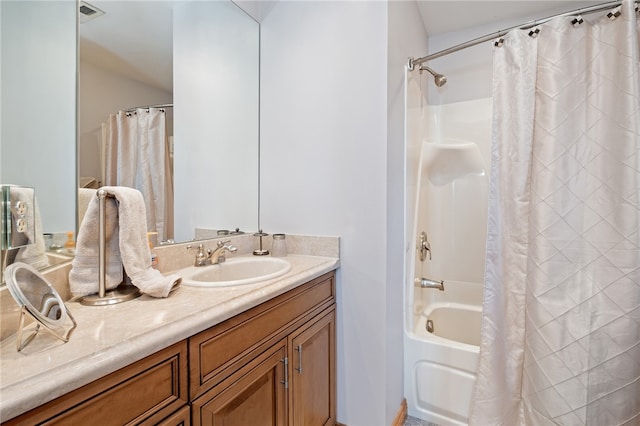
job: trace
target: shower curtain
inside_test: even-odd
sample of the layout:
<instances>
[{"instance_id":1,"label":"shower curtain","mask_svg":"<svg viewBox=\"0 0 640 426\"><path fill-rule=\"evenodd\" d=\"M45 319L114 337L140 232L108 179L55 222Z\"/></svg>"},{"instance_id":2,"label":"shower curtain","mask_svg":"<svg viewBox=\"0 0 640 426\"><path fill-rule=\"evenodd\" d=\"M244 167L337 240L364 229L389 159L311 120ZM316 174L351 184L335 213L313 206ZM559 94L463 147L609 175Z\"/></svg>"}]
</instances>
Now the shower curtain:
<instances>
[{"instance_id":1,"label":"shower curtain","mask_svg":"<svg viewBox=\"0 0 640 426\"><path fill-rule=\"evenodd\" d=\"M505 36L503 46L494 48L494 132L482 332L478 373L469 423L473 425L640 425L640 70L638 44L640 30L634 4L626 0L616 10L621 16L588 15L572 24L573 18L558 18L538 27L539 32L514 31Z\"/></svg>"},{"instance_id":2,"label":"shower curtain","mask_svg":"<svg viewBox=\"0 0 640 426\"><path fill-rule=\"evenodd\" d=\"M110 115L106 146L106 184L130 187L140 191L145 201L148 231L158 233L158 241L173 239L173 182L166 131L165 113L163 109L153 108L141 109L128 113L123 111Z\"/></svg>"}]
</instances>

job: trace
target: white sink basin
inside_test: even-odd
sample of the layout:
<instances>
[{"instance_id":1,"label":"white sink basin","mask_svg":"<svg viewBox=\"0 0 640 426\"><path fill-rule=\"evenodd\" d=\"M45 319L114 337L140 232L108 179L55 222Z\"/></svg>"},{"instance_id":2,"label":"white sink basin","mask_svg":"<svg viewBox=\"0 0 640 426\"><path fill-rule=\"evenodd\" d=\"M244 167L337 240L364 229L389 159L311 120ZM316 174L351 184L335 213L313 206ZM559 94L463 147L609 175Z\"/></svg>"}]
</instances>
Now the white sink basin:
<instances>
[{"instance_id":1,"label":"white sink basin","mask_svg":"<svg viewBox=\"0 0 640 426\"><path fill-rule=\"evenodd\" d=\"M260 281L276 278L285 274L291 269L290 263L284 259L269 257L239 257L237 258L229 258L224 262L220 264L198 267L192 266L181 270L177 272L182 278L182 285L204 287L218 287L233 286L254 283Z\"/></svg>"}]
</instances>

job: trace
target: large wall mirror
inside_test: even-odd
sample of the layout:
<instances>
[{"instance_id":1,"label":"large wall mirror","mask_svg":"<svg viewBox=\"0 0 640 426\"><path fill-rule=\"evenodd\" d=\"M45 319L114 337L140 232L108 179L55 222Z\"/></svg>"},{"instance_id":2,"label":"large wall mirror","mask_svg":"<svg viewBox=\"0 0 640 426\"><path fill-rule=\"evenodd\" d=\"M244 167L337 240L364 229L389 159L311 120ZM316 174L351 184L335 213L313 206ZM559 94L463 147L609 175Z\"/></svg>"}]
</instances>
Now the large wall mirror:
<instances>
[{"instance_id":1,"label":"large wall mirror","mask_svg":"<svg viewBox=\"0 0 640 426\"><path fill-rule=\"evenodd\" d=\"M7 185L13 184L35 188L38 207L41 214L42 232L52 232L63 233L76 230L76 91L76 6L74 1L21 1L1 0L0 5L1 78L0 143L0 183Z\"/></svg>"},{"instance_id":2,"label":"large wall mirror","mask_svg":"<svg viewBox=\"0 0 640 426\"><path fill-rule=\"evenodd\" d=\"M139 156L150 161L149 173L137 180L163 180L169 188L168 214L160 240L184 241L193 239L195 228L255 231L258 225L259 24L232 1L135 1L91 0L87 4L73 0L47 1L2 0L0 4L2 55L2 138L0 142L0 183L34 187L41 214L43 232L61 234L76 230L76 217L91 189L107 183L108 171ZM168 162L162 164L153 162L157 158L137 149L109 158L115 140L113 122L117 120L119 111L130 110L120 116L143 116L148 105L165 105L162 113L166 128ZM77 15L78 6L84 12Z\"/></svg>"},{"instance_id":3,"label":"large wall mirror","mask_svg":"<svg viewBox=\"0 0 640 426\"><path fill-rule=\"evenodd\" d=\"M259 24L231 1L133 1L91 0L80 7L79 174L81 184L116 184L136 187L156 200L164 196L167 200L156 209L155 222L159 240L193 240L195 228L256 231L258 219L258 162ZM165 151L160 145L161 155L150 153L143 157L139 148L131 148L132 141L142 133L156 134L154 112L164 119L168 143ZM113 158L116 144L125 148ZM139 108L161 104L161 110ZM153 215L148 214L147 222L153 222Z\"/></svg>"}]
</instances>

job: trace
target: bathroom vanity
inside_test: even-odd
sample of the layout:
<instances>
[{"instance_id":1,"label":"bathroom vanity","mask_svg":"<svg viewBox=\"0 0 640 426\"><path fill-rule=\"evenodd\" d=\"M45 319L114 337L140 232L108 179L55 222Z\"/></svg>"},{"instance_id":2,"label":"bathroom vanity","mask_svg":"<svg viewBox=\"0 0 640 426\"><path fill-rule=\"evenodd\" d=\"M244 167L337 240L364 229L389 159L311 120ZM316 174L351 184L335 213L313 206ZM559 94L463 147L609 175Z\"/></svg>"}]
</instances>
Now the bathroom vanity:
<instances>
[{"instance_id":1,"label":"bathroom vanity","mask_svg":"<svg viewBox=\"0 0 640 426\"><path fill-rule=\"evenodd\" d=\"M337 258L292 255L288 258L293 268L284 277L264 282L231 288L199 288L181 287L166 299L153 299L146 296L123 304L106 307L86 307L76 303L68 304L78 322L78 327L67 344L54 342L45 335L39 336L20 353L4 341L2 347L2 424L143 424L184 425L237 424L318 425L335 424L336 409L335 318L335 271L339 262Z\"/></svg>"}]
</instances>

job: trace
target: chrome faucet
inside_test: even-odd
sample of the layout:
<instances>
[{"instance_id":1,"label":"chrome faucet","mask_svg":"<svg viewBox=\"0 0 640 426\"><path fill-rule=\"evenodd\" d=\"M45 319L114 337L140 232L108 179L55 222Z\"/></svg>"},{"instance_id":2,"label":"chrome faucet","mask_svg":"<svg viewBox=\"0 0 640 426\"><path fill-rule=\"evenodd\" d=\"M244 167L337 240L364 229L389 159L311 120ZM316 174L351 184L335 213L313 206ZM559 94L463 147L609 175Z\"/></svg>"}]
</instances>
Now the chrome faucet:
<instances>
[{"instance_id":1,"label":"chrome faucet","mask_svg":"<svg viewBox=\"0 0 640 426\"><path fill-rule=\"evenodd\" d=\"M226 259L225 255L225 251L228 252L233 253L237 252L237 248L231 244L231 240L227 241L217 241L217 247L209 256L213 258L212 263L217 264L224 262Z\"/></svg>"},{"instance_id":2,"label":"chrome faucet","mask_svg":"<svg viewBox=\"0 0 640 426\"><path fill-rule=\"evenodd\" d=\"M200 244L196 247L189 245L185 248L190 249L196 249L197 251L195 257L194 266L204 266L221 263L225 261L225 257L224 254L225 250L234 254L237 250L236 246L230 245L230 241L223 242L218 240L216 249L205 249L204 245Z\"/></svg>"},{"instance_id":3,"label":"chrome faucet","mask_svg":"<svg viewBox=\"0 0 640 426\"><path fill-rule=\"evenodd\" d=\"M427 278L415 278L415 284L420 286L422 288L428 288L437 289L441 291L444 291L444 281L438 281Z\"/></svg>"}]
</instances>

